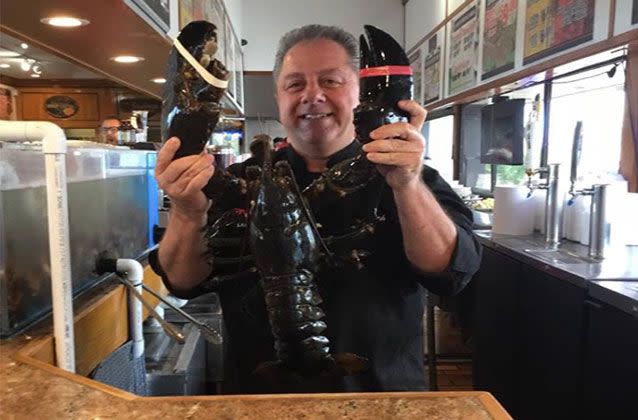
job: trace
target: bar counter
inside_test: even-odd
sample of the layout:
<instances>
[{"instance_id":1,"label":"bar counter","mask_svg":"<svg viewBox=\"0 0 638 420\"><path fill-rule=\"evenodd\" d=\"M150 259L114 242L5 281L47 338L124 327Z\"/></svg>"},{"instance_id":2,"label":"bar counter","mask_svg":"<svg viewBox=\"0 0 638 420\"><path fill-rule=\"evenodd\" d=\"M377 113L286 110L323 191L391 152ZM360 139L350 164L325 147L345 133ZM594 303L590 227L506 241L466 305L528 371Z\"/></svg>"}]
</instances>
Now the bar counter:
<instances>
[{"instance_id":1,"label":"bar counter","mask_svg":"<svg viewBox=\"0 0 638 420\"><path fill-rule=\"evenodd\" d=\"M303 418L331 419L338 418L407 418L450 419L512 419L490 393L476 391L328 394L242 395L207 396L140 397L84 377L103 356L96 353L107 354L126 340L126 325L113 329L113 321L105 320L104 307L119 308L127 299L122 286L112 285L103 289L82 304L75 303L76 369L80 374L72 374L53 366L53 344L50 319L11 339L0 341L0 418L55 418L74 419L121 418L224 418L296 419ZM114 329L122 330L125 334L116 340L107 339Z\"/></svg>"}]
</instances>

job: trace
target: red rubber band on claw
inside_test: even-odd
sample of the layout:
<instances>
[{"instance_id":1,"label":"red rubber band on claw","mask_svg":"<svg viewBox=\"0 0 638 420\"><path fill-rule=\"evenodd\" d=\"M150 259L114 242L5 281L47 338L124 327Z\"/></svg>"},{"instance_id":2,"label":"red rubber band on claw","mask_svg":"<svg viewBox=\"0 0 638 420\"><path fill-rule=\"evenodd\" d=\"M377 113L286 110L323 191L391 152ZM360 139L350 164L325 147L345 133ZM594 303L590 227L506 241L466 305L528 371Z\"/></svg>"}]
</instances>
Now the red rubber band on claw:
<instances>
[{"instance_id":1,"label":"red rubber band on claw","mask_svg":"<svg viewBox=\"0 0 638 420\"><path fill-rule=\"evenodd\" d=\"M382 66L380 67L365 68L360 70L359 75L361 78L368 77L388 76L399 75L412 75L412 68L409 66Z\"/></svg>"}]
</instances>

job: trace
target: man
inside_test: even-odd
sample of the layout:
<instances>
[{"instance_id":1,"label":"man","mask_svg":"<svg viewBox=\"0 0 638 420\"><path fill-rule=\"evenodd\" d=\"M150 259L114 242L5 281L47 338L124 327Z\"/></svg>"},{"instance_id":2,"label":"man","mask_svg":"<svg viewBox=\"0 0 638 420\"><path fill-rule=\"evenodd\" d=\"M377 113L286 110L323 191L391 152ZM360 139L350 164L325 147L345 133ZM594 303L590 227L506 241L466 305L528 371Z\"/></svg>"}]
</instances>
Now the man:
<instances>
[{"instance_id":1,"label":"man","mask_svg":"<svg viewBox=\"0 0 638 420\"><path fill-rule=\"evenodd\" d=\"M103 120L98 129L98 136L99 142L114 145L118 145L118 133L121 123L119 119L113 116L109 116Z\"/></svg>"},{"instance_id":2,"label":"man","mask_svg":"<svg viewBox=\"0 0 638 420\"><path fill-rule=\"evenodd\" d=\"M386 184L381 197L365 190L318 210L315 215L323 231L336 232L354 222L358 205L374 195L378 200L378 210L385 218L366 245L372 256L366 259L361 269L349 266L324 273L318 280L328 327L326 333L333 353L350 352L369 359L370 365L366 371L341 378L325 378L286 388L271 388L251 374L260 363L274 359L273 341L257 279L239 281L219 290L230 344L229 354L237 362L225 371L234 375L238 383L237 392L379 391L426 390L422 347L423 286L436 293L451 294L461 289L478 268L481 249L471 232L471 216L460 200L434 170L423 167L424 141L420 131L427 112L414 101L403 101L398 105L411 114L410 122L386 125L370 133L373 141L362 147L368 159L377 164ZM290 32L282 38L276 58L274 74L280 119L286 130L289 146L275 153L274 160L288 160L302 189L328 167L359 152L361 146L354 140L353 109L358 103L359 90L356 41L351 35L335 27L310 25ZM179 145L179 139L169 139L159 154L156 169L158 184L172 199L170 220L158 253L151 256L151 263L170 289L179 296L190 297L202 292L202 281L211 275L211 267L200 256L206 251L201 229L207 222L209 202L201 191L213 174L212 157L203 153L170 162ZM242 167L231 168L232 173L242 173Z\"/></svg>"}]
</instances>

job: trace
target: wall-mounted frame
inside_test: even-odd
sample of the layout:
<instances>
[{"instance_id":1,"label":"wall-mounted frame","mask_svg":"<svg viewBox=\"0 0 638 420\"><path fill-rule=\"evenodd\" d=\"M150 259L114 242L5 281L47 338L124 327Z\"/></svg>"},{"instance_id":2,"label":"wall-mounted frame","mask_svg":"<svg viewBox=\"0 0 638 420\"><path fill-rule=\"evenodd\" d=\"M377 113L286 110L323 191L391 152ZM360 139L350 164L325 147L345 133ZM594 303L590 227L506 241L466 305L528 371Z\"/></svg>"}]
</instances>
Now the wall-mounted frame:
<instances>
[{"instance_id":1,"label":"wall-mounted frame","mask_svg":"<svg viewBox=\"0 0 638 420\"><path fill-rule=\"evenodd\" d=\"M423 103L423 57L421 49L419 48L411 54L408 58L412 69L413 77L413 100L421 104Z\"/></svg>"},{"instance_id":2,"label":"wall-mounted frame","mask_svg":"<svg viewBox=\"0 0 638 420\"><path fill-rule=\"evenodd\" d=\"M565 50L593 39L594 31L594 22L595 0L526 0L526 6L524 58L522 62L526 65L545 57Z\"/></svg>"},{"instance_id":3,"label":"wall-mounted frame","mask_svg":"<svg viewBox=\"0 0 638 420\"><path fill-rule=\"evenodd\" d=\"M170 0L124 0L124 3L134 11L162 35L168 34L170 30L171 20L171 11Z\"/></svg>"},{"instance_id":4,"label":"wall-mounted frame","mask_svg":"<svg viewBox=\"0 0 638 420\"><path fill-rule=\"evenodd\" d=\"M453 19L449 22L447 31L448 33L447 67L448 79L446 90L449 96L459 93L476 85L478 80L478 55L479 33L479 2L478 0L468 5Z\"/></svg>"},{"instance_id":5,"label":"wall-mounted frame","mask_svg":"<svg viewBox=\"0 0 638 420\"><path fill-rule=\"evenodd\" d=\"M628 31L632 29L638 28L638 0L616 0L614 14L615 12L614 27L614 36Z\"/></svg>"},{"instance_id":6,"label":"wall-mounted frame","mask_svg":"<svg viewBox=\"0 0 638 420\"><path fill-rule=\"evenodd\" d=\"M238 38L235 35L233 38L234 42L235 58L234 62L235 64L235 89L236 87L235 98L237 103L243 111L243 88L244 90L243 81L243 53L241 48L241 44Z\"/></svg>"},{"instance_id":7,"label":"wall-mounted frame","mask_svg":"<svg viewBox=\"0 0 638 420\"><path fill-rule=\"evenodd\" d=\"M424 54L425 52L423 75L423 104L427 104L435 101L441 99L442 95L442 87L443 73L442 69L443 61L443 48L444 30L442 29L427 40L424 44Z\"/></svg>"},{"instance_id":8,"label":"wall-mounted frame","mask_svg":"<svg viewBox=\"0 0 638 420\"><path fill-rule=\"evenodd\" d=\"M489 78L514 68L516 49L517 10L518 0L484 0L482 47L482 57L481 61L482 65L481 80Z\"/></svg>"}]
</instances>

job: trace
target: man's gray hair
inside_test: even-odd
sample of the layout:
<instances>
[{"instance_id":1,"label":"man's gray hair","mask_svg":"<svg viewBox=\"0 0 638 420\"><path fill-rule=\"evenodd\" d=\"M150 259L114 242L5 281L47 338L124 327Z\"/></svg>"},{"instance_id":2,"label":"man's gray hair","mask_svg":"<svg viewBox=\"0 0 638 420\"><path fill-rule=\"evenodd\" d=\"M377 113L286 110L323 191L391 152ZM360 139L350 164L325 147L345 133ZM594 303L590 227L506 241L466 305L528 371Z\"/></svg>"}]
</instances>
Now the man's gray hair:
<instances>
[{"instance_id":1,"label":"man's gray hair","mask_svg":"<svg viewBox=\"0 0 638 420\"><path fill-rule=\"evenodd\" d=\"M358 45L354 36L341 28L334 26L328 26L316 24L309 24L288 32L280 39L274 65L273 74L274 80L276 81L281 71L284 57L290 49L300 42L309 41L319 39L326 39L334 41L343 47L347 53L350 59L350 66L357 73L359 69L358 60Z\"/></svg>"}]
</instances>

